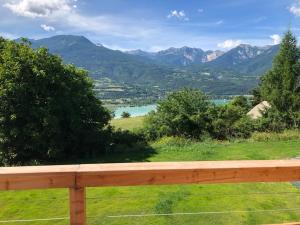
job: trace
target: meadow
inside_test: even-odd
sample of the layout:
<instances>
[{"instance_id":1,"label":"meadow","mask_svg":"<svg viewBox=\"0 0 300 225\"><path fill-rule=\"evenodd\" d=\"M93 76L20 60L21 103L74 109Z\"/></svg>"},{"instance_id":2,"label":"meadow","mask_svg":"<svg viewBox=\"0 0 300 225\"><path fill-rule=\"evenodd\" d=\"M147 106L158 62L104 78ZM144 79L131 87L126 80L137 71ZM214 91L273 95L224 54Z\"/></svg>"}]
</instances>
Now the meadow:
<instances>
[{"instance_id":1,"label":"meadow","mask_svg":"<svg viewBox=\"0 0 300 225\"><path fill-rule=\"evenodd\" d=\"M249 184L194 185L151 186L139 187L123 187L91 188L87 189L87 208L88 224L98 225L179 225L183 224L188 225L202 224L211 225L233 225L244 224L251 225L300 221L300 191L295 184L287 183L253 183ZM288 159L300 156L300 144L299 131L290 131L280 135L256 134L250 139L231 142L224 142L210 141L200 142L178 138L166 137L150 144L147 155L144 151L120 152L107 155L94 162L154 161L184 161L207 160L231 160L254 159ZM0 221L18 219L57 218L58 220L17 223L4 223L7 224L32 224L39 225L68 224L68 219L61 219L68 216L68 190L58 190L43 190L0 192ZM130 129L141 127L142 118L129 118L111 122L121 128L126 129L127 123L131 124ZM202 212L224 212L215 214L206 214ZM168 214L162 216L150 214ZM136 217L133 215L146 215ZM184 213L196 213L191 215ZM285 211L275 211L279 209Z\"/></svg>"},{"instance_id":2,"label":"meadow","mask_svg":"<svg viewBox=\"0 0 300 225\"><path fill-rule=\"evenodd\" d=\"M122 118L118 119L114 119L111 121L111 125L117 128L125 129L128 130L132 130L140 128L143 126L143 121L144 117L140 116L141 117Z\"/></svg>"}]
</instances>

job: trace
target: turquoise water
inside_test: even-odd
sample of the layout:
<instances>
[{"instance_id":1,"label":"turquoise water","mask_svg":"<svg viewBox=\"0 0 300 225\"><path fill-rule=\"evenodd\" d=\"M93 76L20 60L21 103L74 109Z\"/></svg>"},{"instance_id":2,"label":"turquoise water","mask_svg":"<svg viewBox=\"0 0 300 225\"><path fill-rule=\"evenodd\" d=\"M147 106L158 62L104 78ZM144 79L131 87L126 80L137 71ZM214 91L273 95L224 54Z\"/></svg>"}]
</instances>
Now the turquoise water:
<instances>
[{"instance_id":1,"label":"turquoise water","mask_svg":"<svg viewBox=\"0 0 300 225\"><path fill-rule=\"evenodd\" d=\"M115 118L121 118L121 114L124 112L129 112L131 116L132 117L143 116L149 113L150 111L155 110L156 110L156 104L152 104L152 105L139 106L129 107L121 107L116 109L114 113L115 113Z\"/></svg>"},{"instance_id":2,"label":"turquoise water","mask_svg":"<svg viewBox=\"0 0 300 225\"><path fill-rule=\"evenodd\" d=\"M154 110L156 110L156 104L150 104L152 105L139 106L129 107L131 106L121 107L117 108L114 113L115 113L115 118L121 118L122 113L125 112L129 112L131 116L132 117L143 116L147 114L151 111ZM216 100L212 100L215 104L220 105L226 104L229 100L223 99L214 99Z\"/></svg>"}]
</instances>

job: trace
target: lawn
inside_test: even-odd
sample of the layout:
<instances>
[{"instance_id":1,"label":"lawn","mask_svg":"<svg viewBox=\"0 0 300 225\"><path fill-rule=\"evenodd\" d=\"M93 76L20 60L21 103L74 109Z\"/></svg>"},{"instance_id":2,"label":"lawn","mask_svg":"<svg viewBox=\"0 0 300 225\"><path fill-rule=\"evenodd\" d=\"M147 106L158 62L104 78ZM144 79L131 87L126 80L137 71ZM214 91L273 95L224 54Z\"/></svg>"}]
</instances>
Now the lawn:
<instances>
[{"instance_id":1,"label":"lawn","mask_svg":"<svg viewBox=\"0 0 300 225\"><path fill-rule=\"evenodd\" d=\"M251 184L194 185L153 186L139 187L89 188L87 192L87 208L88 224L123 225L182 225L203 225L225 225L278 223L300 221L300 190L290 183L255 183ZM164 138L147 146L147 153L142 151L136 152L118 153L104 157L97 162L148 161L170 161L213 160L254 159L283 159L292 158L300 155L300 139L262 142L253 140L236 142L197 142L174 138ZM38 190L36 191L22 191L0 192L0 220L63 217L68 217L68 190ZM68 220L26 222L22 224L48 225L59 224L68 224ZM156 214L166 214L179 213L175 215L131 217L127 215ZM272 210L276 209L293 209L286 211L276 211L262 212L258 210ZM204 212L220 212L224 214L200 214ZM191 215L181 213L197 213ZM5 223L9 225L18 223ZM257 212L248 212L253 210ZM231 213L228 211L236 211Z\"/></svg>"},{"instance_id":2,"label":"lawn","mask_svg":"<svg viewBox=\"0 0 300 225\"><path fill-rule=\"evenodd\" d=\"M117 128L125 129L129 130L133 130L139 128L141 128L143 125L143 121L144 117L140 116L141 117L122 118L118 119L113 119L111 123L111 125L115 126Z\"/></svg>"}]
</instances>

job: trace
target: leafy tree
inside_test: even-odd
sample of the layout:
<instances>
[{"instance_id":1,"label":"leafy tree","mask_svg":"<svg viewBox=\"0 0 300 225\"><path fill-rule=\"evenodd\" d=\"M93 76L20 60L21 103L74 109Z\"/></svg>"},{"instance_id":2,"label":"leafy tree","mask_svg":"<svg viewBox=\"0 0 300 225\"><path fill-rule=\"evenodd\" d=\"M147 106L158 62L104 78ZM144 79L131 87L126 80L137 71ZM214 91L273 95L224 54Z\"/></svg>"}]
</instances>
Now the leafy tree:
<instances>
[{"instance_id":1,"label":"leafy tree","mask_svg":"<svg viewBox=\"0 0 300 225\"><path fill-rule=\"evenodd\" d=\"M236 96L229 104L236 107L240 107L240 108L245 114L251 109L251 105L249 99L247 97L243 96Z\"/></svg>"},{"instance_id":2,"label":"leafy tree","mask_svg":"<svg viewBox=\"0 0 300 225\"><path fill-rule=\"evenodd\" d=\"M27 42L18 43L0 38L0 163L5 164L22 164L26 163L52 161L62 159L77 157L82 157L94 154L104 148L103 144L105 139L105 128L110 118L109 112L103 107L101 102L96 98L92 89L93 85L86 72L71 65L64 65L61 58L48 53L47 49L43 48L33 50Z\"/></svg>"},{"instance_id":3,"label":"leafy tree","mask_svg":"<svg viewBox=\"0 0 300 225\"><path fill-rule=\"evenodd\" d=\"M211 104L208 100L206 95L199 91L192 89L185 89L171 94L164 100L159 102L157 106L157 111L149 114L145 121L146 136L151 139L163 136L164 135L173 135L190 137L199 138L205 134L209 128L212 119L208 113Z\"/></svg>"},{"instance_id":4,"label":"leafy tree","mask_svg":"<svg viewBox=\"0 0 300 225\"><path fill-rule=\"evenodd\" d=\"M268 101L272 107L266 115L269 117L269 121L273 124L279 123L285 128L289 128L293 127L296 128L300 126L300 56L300 52L297 46L297 40L290 30L288 31L283 38L278 55L275 57L272 69L269 71L262 77L262 81L259 89L260 91L261 98Z\"/></svg>"},{"instance_id":5,"label":"leafy tree","mask_svg":"<svg viewBox=\"0 0 300 225\"><path fill-rule=\"evenodd\" d=\"M249 137L253 129L253 125L250 119L246 115L251 105L246 97L237 97L229 104L222 106L217 106L209 101L205 95L201 92L193 89L184 89L184 90L172 93L164 100L158 103L157 112L153 112L146 116L144 134L147 139L154 139L165 135L182 136L201 139L208 137L219 139L244 138Z\"/></svg>"},{"instance_id":6,"label":"leafy tree","mask_svg":"<svg viewBox=\"0 0 300 225\"><path fill-rule=\"evenodd\" d=\"M123 112L121 115L122 118L130 118L130 116L131 116L129 112Z\"/></svg>"}]
</instances>

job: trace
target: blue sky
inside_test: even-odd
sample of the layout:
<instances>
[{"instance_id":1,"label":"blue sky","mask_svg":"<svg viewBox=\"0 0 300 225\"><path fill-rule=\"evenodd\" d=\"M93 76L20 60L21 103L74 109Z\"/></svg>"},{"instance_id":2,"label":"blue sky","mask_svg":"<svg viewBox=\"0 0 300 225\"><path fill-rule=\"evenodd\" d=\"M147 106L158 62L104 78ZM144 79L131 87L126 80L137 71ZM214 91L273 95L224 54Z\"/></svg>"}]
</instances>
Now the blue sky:
<instances>
[{"instance_id":1,"label":"blue sky","mask_svg":"<svg viewBox=\"0 0 300 225\"><path fill-rule=\"evenodd\" d=\"M12 39L22 36L36 39L61 34L67 34L84 35L96 43L100 43L110 48L123 50L140 49L151 51L156 51L170 47L180 47L184 46L197 47L204 49L218 49L227 50L241 43L245 43L259 46L280 43L280 36L290 27L296 35L300 38L300 0L0 0L0 35Z\"/></svg>"}]
</instances>

